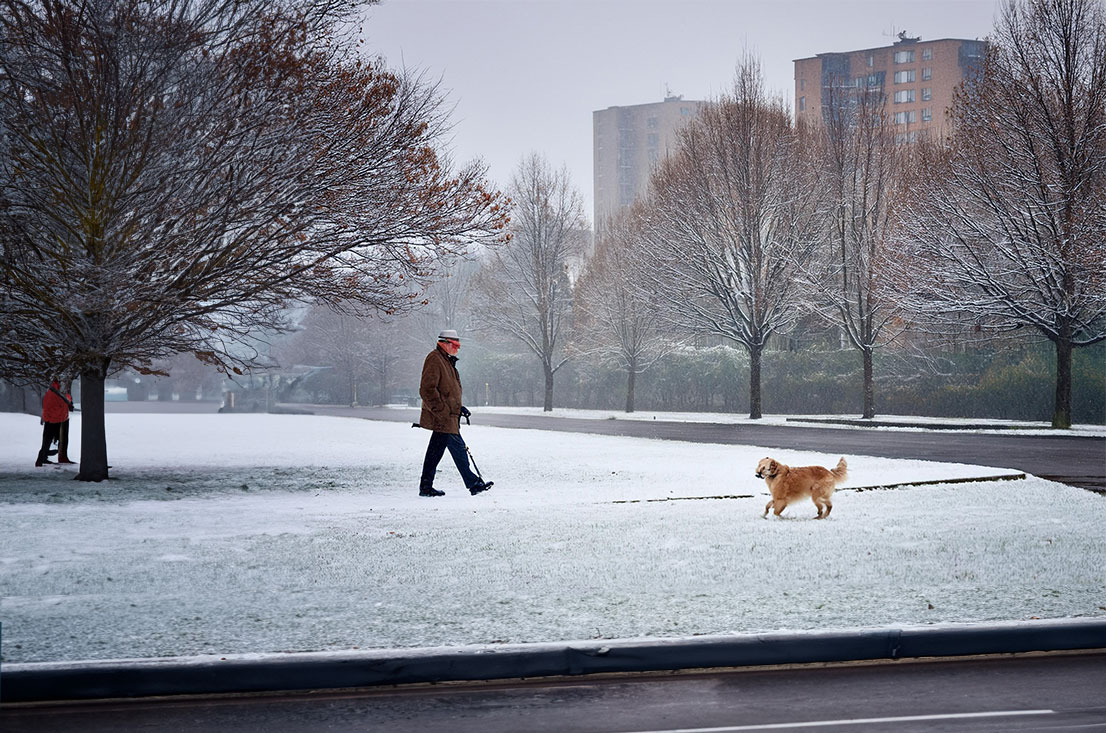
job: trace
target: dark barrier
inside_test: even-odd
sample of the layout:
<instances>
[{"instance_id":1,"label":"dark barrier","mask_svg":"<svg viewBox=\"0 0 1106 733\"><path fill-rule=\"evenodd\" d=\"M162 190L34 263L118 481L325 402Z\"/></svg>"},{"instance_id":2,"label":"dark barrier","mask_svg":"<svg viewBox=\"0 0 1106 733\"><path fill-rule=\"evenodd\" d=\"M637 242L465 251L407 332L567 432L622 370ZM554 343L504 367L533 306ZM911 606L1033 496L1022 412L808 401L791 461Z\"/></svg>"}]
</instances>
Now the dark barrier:
<instances>
[{"instance_id":1,"label":"dark barrier","mask_svg":"<svg viewBox=\"0 0 1106 733\"><path fill-rule=\"evenodd\" d=\"M666 640L591 642L277 655L259 657L197 658L5 665L0 671L0 701L7 703L181 695L339 689L419 683L519 679L541 677L834 662L1095 649L1106 649L1106 619L911 628L765 634Z\"/></svg>"}]
</instances>

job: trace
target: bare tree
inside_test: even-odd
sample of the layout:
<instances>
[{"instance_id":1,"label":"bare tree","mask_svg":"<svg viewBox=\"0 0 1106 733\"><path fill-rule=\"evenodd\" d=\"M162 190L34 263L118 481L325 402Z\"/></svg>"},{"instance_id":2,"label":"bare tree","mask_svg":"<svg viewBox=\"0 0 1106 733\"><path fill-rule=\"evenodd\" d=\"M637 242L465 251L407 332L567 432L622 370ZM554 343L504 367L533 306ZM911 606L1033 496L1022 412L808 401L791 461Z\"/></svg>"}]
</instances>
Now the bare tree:
<instances>
[{"instance_id":1,"label":"bare tree","mask_svg":"<svg viewBox=\"0 0 1106 733\"><path fill-rule=\"evenodd\" d=\"M637 225L639 213L632 209L607 222L602 229L603 233L576 286L575 301L575 337L573 345L581 354L603 363L613 363L627 373L625 412L634 412L636 378L664 357L675 343L657 315L656 297L649 289L641 287L633 272L634 263L641 260L636 250L643 245Z\"/></svg>"},{"instance_id":2,"label":"bare tree","mask_svg":"<svg viewBox=\"0 0 1106 733\"><path fill-rule=\"evenodd\" d=\"M737 71L733 92L702 107L698 117L683 129L677 150L660 165L653 178L643 227L642 276L658 296L658 308L677 331L725 337L745 347L750 357L750 417L762 417L761 356L771 336L789 328L802 313L805 291L798 278L799 268L808 261L823 238L818 212L819 192L813 169L814 149L792 126L788 109L782 99L770 99L765 91L758 62L748 58Z\"/></svg>"},{"instance_id":3,"label":"bare tree","mask_svg":"<svg viewBox=\"0 0 1106 733\"><path fill-rule=\"evenodd\" d=\"M107 478L106 438L103 426L103 381L116 368L148 370L157 359L184 351L233 371L251 363L252 333L284 329L287 304L314 301L394 312L419 306L421 288L472 242L488 239L506 224L496 195L485 191L480 166L456 171L434 150L446 122L434 89L355 58L350 41L337 31L357 8L328 0L154 0L138 3L121 0L0 0L0 374L30 382L56 373L81 374L84 415L80 474L85 481Z\"/></svg>"},{"instance_id":4,"label":"bare tree","mask_svg":"<svg viewBox=\"0 0 1106 733\"><path fill-rule=\"evenodd\" d=\"M463 339L473 328L470 306L474 279L479 269L480 254L473 257L456 262L443 277L426 289L425 294L427 305L406 318L407 327L403 334L419 354L432 346L441 330L445 328L456 329Z\"/></svg>"},{"instance_id":5,"label":"bare tree","mask_svg":"<svg viewBox=\"0 0 1106 733\"><path fill-rule=\"evenodd\" d=\"M572 183L565 168L555 172L541 156L533 153L522 161L513 178L510 190L513 205L511 211L510 242L492 251L474 280L474 316L480 328L502 334L519 341L540 360L545 380L544 411L552 411L554 375L567 361L565 346L571 329L573 289L568 273L569 265L583 254L587 236L581 196Z\"/></svg>"},{"instance_id":6,"label":"bare tree","mask_svg":"<svg viewBox=\"0 0 1106 733\"><path fill-rule=\"evenodd\" d=\"M371 319L345 314L325 306L316 306L311 309L301 321L293 345L285 349L285 355L298 359L299 363L330 367L343 385L350 405L355 406L360 405L359 385L369 374L371 361L375 346Z\"/></svg>"},{"instance_id":7,"label":"bare tree","mask_svg":"<svg viewBox=\"0 0 1106 733\"><path fill-rule=\"evenodd\" d=\"M904 232L913 250L904 280L912 274L913 307L932 324L955 328L966 322L982 332L1005 332L1029 326L1055 344L1057 366L1053 427L1071 427L1071 368L1073 348L1106 340L1106 20L1099 0L1025 0L1006 4L988 47L981 79L964 87L955 104L957 127L948 147L932 151L918 178L918 199L904 212Z\"/></svg>"},{"instance_id":8,"label":"bare tree","mask_svg":"<svg viewBox=\"0 0 1106 733\"><path fill-rule=\"evenodd\" d=\"M824 166L821 170L827 193L827 246L822 256L814 260L808 281L816 297L811 303L826 321L840 327L851 345L861 353L863 390L862 418L875 417L874 350L893 341L902 331L902 309L891 288L889 262L894 256L892 232L895 197L903 183L902 159L907 155L905 146L896 143L882 89L851 86L846 79L834 85L821 133Z\"/></svg>"}]
</instances>

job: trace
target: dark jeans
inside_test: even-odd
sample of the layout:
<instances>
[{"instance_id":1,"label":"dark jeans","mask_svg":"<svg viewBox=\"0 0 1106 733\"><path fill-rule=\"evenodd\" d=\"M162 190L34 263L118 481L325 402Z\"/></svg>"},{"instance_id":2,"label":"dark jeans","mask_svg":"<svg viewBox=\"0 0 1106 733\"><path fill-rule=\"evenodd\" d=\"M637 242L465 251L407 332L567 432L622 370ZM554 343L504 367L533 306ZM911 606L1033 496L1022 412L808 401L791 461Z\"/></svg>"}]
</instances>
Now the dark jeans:
<instances>
[{"instance_id":1,"label":"dark jeans","mask_svg":"<svg viewBox=\"0 0 1106 733\"><path fill-rule=\"evenodd\" d=\"M420 490L432 488L437 467L447 448L451 455L467 489L481 482L479 478L470 468L466 446L460 434L433 431L426 452L420 482Z\"/></svg>"},{"instance_id":2,"label":"dark jeans","mask_svg":"<svg viewBox=\"0 0 1106 733\"><path fill-rule=\"evenodd\" d=\"M69 443L69 430L70 422L68 419L59 425L58 446L59 444L58 460L68 460L67 451Z\"/></svg>"},{"instance_id":3,"label":"dark jeans","mask_svg":"<svg viewBox=\"0 0 1106 733\"><path fill-rule=\"evenodd\" d=\"M53 442L58 439L61 426L61 423L50 423L48 422L43 424L43 432L42 445L36 461L36 465L42 463L48 459L48 453Z\"/></svg>"}]
</instances>

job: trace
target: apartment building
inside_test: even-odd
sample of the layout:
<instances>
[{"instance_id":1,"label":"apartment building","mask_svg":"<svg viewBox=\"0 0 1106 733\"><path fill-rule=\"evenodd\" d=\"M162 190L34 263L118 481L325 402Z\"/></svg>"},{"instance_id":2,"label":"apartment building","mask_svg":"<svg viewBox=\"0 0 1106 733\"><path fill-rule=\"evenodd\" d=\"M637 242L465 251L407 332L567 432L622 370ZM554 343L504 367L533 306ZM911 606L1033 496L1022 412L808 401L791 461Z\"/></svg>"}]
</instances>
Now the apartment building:
<instances>
[{"instance_id":1,"label":"apartment building","mask_svg":"<svg viewBox=\"0 0 1106 733\"><path fill-rule=\"evenodd\" d=\"M979 40L945 39L925 41L899 33L899 41L890 46L843 52L823 53L813 57L795 60L795 113L797 121L820 124L835 104L846 104L864 91L882 95L900 142L913 142L923 135L943 136L947 131L955 88L981 68L985 43Z\"/></svg>"},{"instance_id":2,"label":"apartment building","mask_svg":"<svg viewBox=\"0 0 1106 733\"><path fill-rule=\"evenodd\" d=\"M668 95L662 102L625 106L615 106L593 112L593 177L594 225L597 236L604 219L631 205L647 188L649 177L655 165L675 145L677 131L698 112L701 102L683 100L682 96Z\"/></svg>"}]
</instances>

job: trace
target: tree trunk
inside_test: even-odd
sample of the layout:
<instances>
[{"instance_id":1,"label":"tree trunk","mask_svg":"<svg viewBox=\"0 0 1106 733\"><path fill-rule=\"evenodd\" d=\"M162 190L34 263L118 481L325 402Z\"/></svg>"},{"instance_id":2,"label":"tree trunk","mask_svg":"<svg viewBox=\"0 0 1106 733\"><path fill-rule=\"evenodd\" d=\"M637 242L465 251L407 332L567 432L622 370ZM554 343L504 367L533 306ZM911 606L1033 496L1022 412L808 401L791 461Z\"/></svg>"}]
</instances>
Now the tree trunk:
<instances>
[{"instance_id":1,"label":"tree trunk","mask_svg":"<svg viewBox=\"0 0 1106 733\"><path fill-rule=\"evenodd\" d=\"M1070 328L1065 328L1055 341L1056 353L1056 375L1054 412L1052 420L1052 428L1070 428L1072 423L1072 404L1071 400L1072 382L1072 355L1073 349Z\"/></svg>"},{"instance_id":2,"label":"tree trunk","mask_svg":"<svg viewBox=\"0 0 1106 733\"><path fill-rule=\"evenodd\" d=\"M377 404L383 406L389 404L388 385L388 374L389 370L387 362L381 364L378 374L379 378L378 385L378 397Z\"/></svg>"},{"instance_id":3,"label":"tree trunk","mask_svg":"<svg viewBox=\"0 0 1106 733\"><path fill-rule=\"evenodd\" d=\"M761 366L763 346L759 345L754 346L750 345L748 348L750 360L750 381L749 385L750 405L750 419L762 419L761 371Z\"/></svg>"},{"instance_id":4,"label":"tree trunk","mask_svg":"<svg viewBox=\"0 0 1106 733\"><path fill-rule=\"evenodd\" d=\"M547 364L544 368L545 376L545 388L543 412L551 412L553 409L553 394L554 372Z\"/></svg>"},{"instance_id":5,"label":"tree trunk","mask_svg":"<svg viewBox=\"0 0 1106 733\"><path fill-rule=\"evenodd\" d=\"M636 365L630 365L628 372L627 391L625 413L634 413L634 400L636 376Z\"/></svg>"},{"instance_id":6,"label":"tree trunk","mask_svg":"<svg viewBox=\"0 0 1106 733\"><path fill-rule=\"evenodd\" d=\"M863 367L863 411L862 418L866 419L870 419L874 418L874 391L873 368L873 352L871 348L862 348Z\"/></svg>"},{"instance_id":7,"label":"tree trunk","mask_svg":"<svg viewBox=\"0 0 1106 733\"><path fill-rule=\"evenodd\" d=\"M90 367L81 372L81 452L79 470L74 478L81 481L98 482L108 479L108 468L104 406L105 382L110 360L105 357L99 366Z\"/></svg>"}]
</instances>

